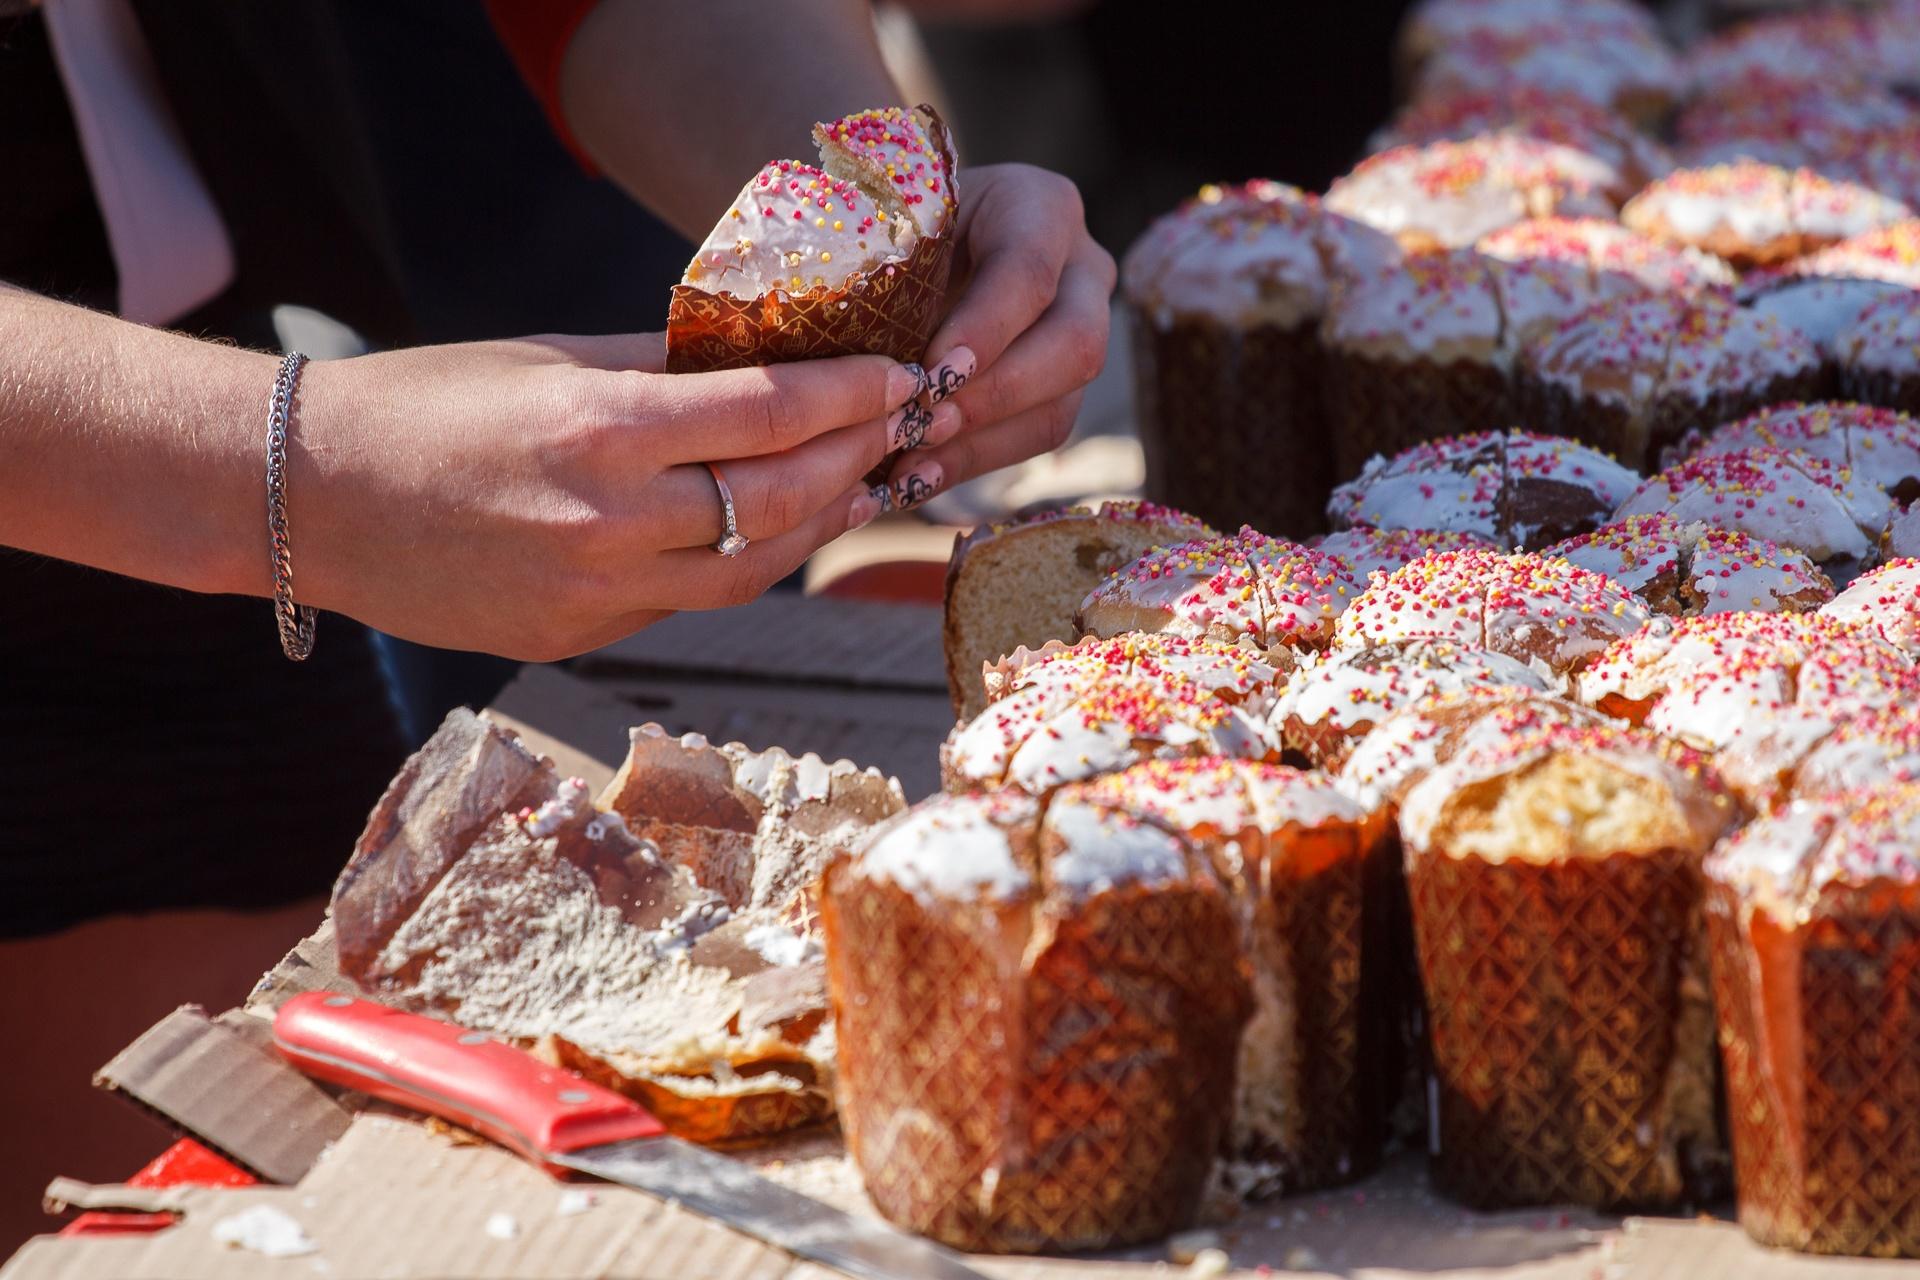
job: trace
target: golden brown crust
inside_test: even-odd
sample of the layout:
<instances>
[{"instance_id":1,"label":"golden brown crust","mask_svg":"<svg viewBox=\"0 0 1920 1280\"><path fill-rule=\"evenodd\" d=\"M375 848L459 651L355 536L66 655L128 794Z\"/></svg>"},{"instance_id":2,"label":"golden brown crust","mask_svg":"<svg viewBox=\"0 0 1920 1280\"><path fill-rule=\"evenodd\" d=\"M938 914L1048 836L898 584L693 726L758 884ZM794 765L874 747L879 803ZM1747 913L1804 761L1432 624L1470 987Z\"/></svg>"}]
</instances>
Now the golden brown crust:
<instances>
[{"instance_id":1,"label":"golden brown crust","mask_svg":"<svg viewBox=\"0 0 1920 1280\"><path fill-rule=\"evenodd\" d=\"M1072 617L1082 599L1108 575L1156 547L1216 536L1216 531L1185 512L1151 503L1113 502L1099 508L1067 507L1024 519L981 526L956 538L945 578L942 634L950 697L958 720L972 719L986 704L981 665L999 660L1021 645L1037 649L1050 640L1070 641L1076 638ZM998 644L987 644L986 630L1003 633ZM983 615L990 611L1000 616L991 622Z\"/></svg>"},{"instance_id":2,"label":"golden brown crust","mask_svg":"<svg viewBox=\"0 0 1920 1280\"><path fill-rule=\"evenodd\" d=\"M854 856L830 866L823 898L830 984L838 1033L841 1112L847 1142L875 1205L888 1219L954 1247L999 1253L1092 1249L1156 1238L1191 1223L1231 1113L1235 1046L1247 1014L1246 978L1230 900L1207 864L1179 837L1106 808L1061 800L1035 830L1032 801L1006 797L936 798ZM955 878L955 841L987 879ZM1065 824L1061 806L1078 811L1082 822Z\"/></svg>"}]
</instances>

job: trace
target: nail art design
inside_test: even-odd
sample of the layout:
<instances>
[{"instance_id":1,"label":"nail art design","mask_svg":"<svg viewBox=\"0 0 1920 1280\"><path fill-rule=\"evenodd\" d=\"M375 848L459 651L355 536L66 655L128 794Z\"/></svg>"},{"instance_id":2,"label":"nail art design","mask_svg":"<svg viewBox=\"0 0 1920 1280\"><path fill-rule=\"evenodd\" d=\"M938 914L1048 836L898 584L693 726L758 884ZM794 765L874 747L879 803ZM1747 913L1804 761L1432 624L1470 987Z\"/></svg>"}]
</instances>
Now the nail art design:
<instances>
[{"instance_id":1,"label":"nail art design","mask_svg":"<svg viewBox=\"0 0 1920 1280\"><path fill-rule=\"evenodd\" d=\"M901 366L915 379L915 388L911 396L917 397L930 391L935 383L924 365L918 362L906 362Z\"/></svg>"},{"instance_id":2,"label":"nail art design","mask_svg":"<svg viewBox=\"0 0 1920 1280\"><path fill-rule=\"evenodd\" d=\"M870 486L869 493L879 503L879 514L885 514L895 509L895 498L891 486L885 483L878 483Z\"/></svg>"},{"instance_id":3,"label":"nail art design","mask_svg":"<svg viewBox=\"0 0 1920 1280\"><path fill-rule=\"evenodd\" d=\"M957 348L930 376L930 400L936 404L955 394L971 377L977 365L974 355L968 348Z\"/></svg>"},{"instance_id":4,"label":"nail art design","mask_svg":"<svg viewBox=\"0 0 1920 1280\"><path fill-rule=\"evenodd\" d=\"M912 471L898 482L897 506L902 510L914 508L934 496L939 490L942 474L937 466Z\"/></svg>"},{"instance_id":5,"label":"nail art design","mask_svg":"<svg viewBox=\"0 0 1920 1280\"><path fill-rule=\"evenodd\" d=\"M899 407L889 418L890 450L895 451L914 449L923 443L934 420L933 408L916 398Z\"/></svg>"}]
</instances>

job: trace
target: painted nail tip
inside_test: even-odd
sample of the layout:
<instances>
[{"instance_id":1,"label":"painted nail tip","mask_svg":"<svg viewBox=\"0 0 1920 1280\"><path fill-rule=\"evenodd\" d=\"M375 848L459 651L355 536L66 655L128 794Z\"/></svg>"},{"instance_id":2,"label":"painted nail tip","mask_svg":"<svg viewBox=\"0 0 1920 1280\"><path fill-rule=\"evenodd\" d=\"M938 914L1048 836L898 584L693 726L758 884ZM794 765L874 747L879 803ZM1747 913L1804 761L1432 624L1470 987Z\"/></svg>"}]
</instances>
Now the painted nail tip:
<instances>
[{"instance_id":1,"label":"painted nail tip","mask_svg":"<svg viewBox=\"0 0 1920 1280\"><path fill-rule=\"evenodd\" d=\"M917 362L904 362L889 371L887 389L890 403L896 406L909 402L925 393L932 385L932 379L924 366Z\"/></svg>"},{"instance_id":2,"label":"painted nail tip","mask_svg":"<svg viewBox=\"0 0 1920 1280\"><path fill-rule=\"evenodd\" d=\"M943 481L943 472L938 465L931 464L907 474L898 483L897 504L902 511L918 506L937 494Z\"/></svg>"},{"instance_id":3,"label":"painted nail tip","mask_svg":"<svg viewBox=\"0 0 1920 1280\"><path fill-rule=\"evenodd\" d=\"M930 399L937 404L958 391L971 377L976 367L977 361L970 349L962 347L952 352L930 376Z\"/></svg>"},{"instance_id":4,"label":"painted nail tip","mask_svg":"<svg viewBox=\"0 0 1920 1280\"><path fill-rule=\"evenodd\" d=\"M907 402L888 417L889 450L896 452L920 447L926 440L934 421L934 411L917 399Z\"/></svg>"}]
</instances>

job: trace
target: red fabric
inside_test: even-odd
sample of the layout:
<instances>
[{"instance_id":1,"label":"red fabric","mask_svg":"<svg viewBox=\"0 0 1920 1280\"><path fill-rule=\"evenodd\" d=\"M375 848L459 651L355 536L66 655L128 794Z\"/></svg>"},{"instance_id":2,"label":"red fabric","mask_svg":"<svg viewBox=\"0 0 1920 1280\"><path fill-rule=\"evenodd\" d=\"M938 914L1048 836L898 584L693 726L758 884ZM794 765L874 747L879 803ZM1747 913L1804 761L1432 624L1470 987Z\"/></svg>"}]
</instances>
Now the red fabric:
<instances>
[{"instance_id":1,"label":"red fabric","mask_svg":"<svg viewBox=\"0 0 1920 1280\"><path fill-rule=\"evenodd\" d=\"M125 1182L127 1186L150 1188L181 1186L227 1187L253 1185L257 1180L239 1167L191 1139L181 1139ZM177 1219L175 1214L101 1211L84 1213L65 1226L59 1234L69 1236L148 1233L168 1227Z\"/></svg>"},{"instance_id":2,"label":"red fabric","mask_svg":"<svg viewBox=\"0 0 1920 1280\"><path fill-rule=\"evenodd\" d=\"M598 177L600 171L578 143L567 124L559 102L559 82L564 56L577 30L600 0L486 0L485 6L496 32L545 112L553 130L568 151L588 173Z\"/></svg>"}]
</instances>

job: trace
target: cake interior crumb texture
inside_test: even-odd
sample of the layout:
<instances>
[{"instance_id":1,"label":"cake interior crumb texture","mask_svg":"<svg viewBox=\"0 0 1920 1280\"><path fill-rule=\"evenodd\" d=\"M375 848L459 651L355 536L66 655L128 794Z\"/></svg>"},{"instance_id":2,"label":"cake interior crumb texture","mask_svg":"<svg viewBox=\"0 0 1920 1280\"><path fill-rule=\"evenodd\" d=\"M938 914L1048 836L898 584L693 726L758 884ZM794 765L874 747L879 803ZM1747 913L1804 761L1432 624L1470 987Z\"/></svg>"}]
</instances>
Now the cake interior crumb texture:
<instances>
[{"instance_id":1,"label":"cake interior crumb texture","mask_svg":"<svg viewBox=\"0 0 1920 1280\"><path fill-rule=\"evenodd\" d=\"M1664 784L1655 777L1573 754L1555 753L1521 771L1471 782L1450 797L1426 841L1427 847L1490 859L1544 861L1570 857L1605 857L1617 854L1690 846L1696 842L1678 806Z\"/></svg>"},{"instance_id":2,"label":"cake interior crumb texture","mask_svg":"<svg viewBox=\"0 0 1920 1280\"><path fill-rule=\"evenodd\" d=\"M981 674L983 664L997 661L1022 646L1035 650L1049 640L1073 641L1078 637L1074 621L1079 605L1108 575L1159 546L1192 536L1187 527L1172 527L1152 522L1073 520L1021 530L982 542L967 550L948 603L950 674L957 713L968 721L986 706Z\"/></svg>"}]
</instances>

